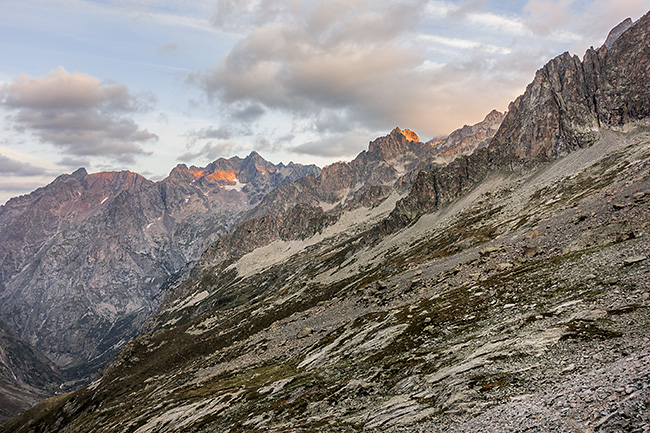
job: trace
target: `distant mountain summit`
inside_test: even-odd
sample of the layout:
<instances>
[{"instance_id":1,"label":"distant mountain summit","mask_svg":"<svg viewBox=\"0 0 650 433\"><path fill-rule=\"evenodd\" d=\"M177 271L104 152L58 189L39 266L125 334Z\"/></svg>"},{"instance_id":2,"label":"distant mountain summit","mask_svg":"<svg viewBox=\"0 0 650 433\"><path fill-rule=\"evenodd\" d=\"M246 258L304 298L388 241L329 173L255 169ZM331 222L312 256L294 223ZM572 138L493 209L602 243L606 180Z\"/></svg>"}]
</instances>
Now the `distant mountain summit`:
<instances>
[{"instance_id":1,"label":"distant mountain summit","mask_svg":"<svg viewBox=\"0 0 650 433\"><path fill-rule=\"evenodd\" d=\"M139 332L143 323L158 307L163 283L190 262L198 258L208 244L221 234L226 233L239 217L271 190L306 175L319 175L320 169L315 166L272 164L255 152L245 158L220 159L204 167L178 165L162 182L152 182L135 173L125 171L88 174L83 168L56 178L52 183L29 194L11 199L0 208L0 318L8 328L48 357L71 379L85 378L112 357L119 347Z\"/></svg>"},{"instance_id":2,"label":"distant mountain summit","mask_svg":"<svg viewBox=\"0 0 650 433\"><path fill-rule=\"evenodd\" d=\"M466 125L459 129L454 131L447 137L441 140L433 140L429 142L434 148L432 153L437 156L446 157L472 153L476 149L480 147L485 147L496 133L500 126L505 116L505 114L493 109L482 121L472 126Z\"/></svg>"}]
</instances>

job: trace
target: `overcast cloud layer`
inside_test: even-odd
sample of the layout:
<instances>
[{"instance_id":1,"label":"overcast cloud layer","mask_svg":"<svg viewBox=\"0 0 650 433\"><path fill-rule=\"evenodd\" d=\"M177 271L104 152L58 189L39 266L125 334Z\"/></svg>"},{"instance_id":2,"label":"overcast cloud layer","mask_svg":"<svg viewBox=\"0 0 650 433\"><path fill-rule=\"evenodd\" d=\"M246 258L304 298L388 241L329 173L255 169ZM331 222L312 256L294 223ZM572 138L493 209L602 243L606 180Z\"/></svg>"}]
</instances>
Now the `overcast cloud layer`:
<instances>
[{"instance_id":1,"label":"overcast cloud layer","mask_svg":"<svg viewBox=\"0 0 650 433\"><path fill-rule=\"evenodd\" d=\"M505 110L549 59L567 50L581 56L590 45L600 46L610 29L629 16L635 20L648 11L647 0L541 0L517 1L361 0L223 0L116 2L27 0L6 5L0 18L0 77L0 113L5 121L0 136L0 204L23 181L26 193L39 178L43 184L57 174L84 165L90 170L129 169L160 179L178 162L202 165L220 157L243 156L256 149L267 159L321 164L353 158L368 142L398 126L416 131L424 141L481 120L491 109Z\"/></svg>"}]
</instances>

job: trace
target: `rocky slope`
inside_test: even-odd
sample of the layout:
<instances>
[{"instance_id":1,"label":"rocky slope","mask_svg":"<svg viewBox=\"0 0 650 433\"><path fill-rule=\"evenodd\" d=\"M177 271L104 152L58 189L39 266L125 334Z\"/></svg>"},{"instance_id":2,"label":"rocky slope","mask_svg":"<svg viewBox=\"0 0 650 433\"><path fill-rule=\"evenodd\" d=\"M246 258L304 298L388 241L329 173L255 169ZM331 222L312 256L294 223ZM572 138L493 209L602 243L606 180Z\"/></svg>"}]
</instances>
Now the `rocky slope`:
<instances>
[{"instance_id":1,"label":"rocky slope","mask_svg":"<svg viewBox=\"0 0 650 433\"><path fill-rule=\"evenodd\" d=\"M227 272L205 276L201 289L175 305L176 312L198 309L204 312L194 318L166 312L168 320L157 333L142 336L127 345L102 379L77 392L47 400L5 426L3 431L130 431L137 432L212 431L521 431L523 427L539 431L635 431L650 419L646 404L647 387L650 263L648 229L650 135L642 125L629 134L603 131L599 142L531 172L489 175L477 189L437 212L422 216L415 224L372 245L364 244L368 230L390 212L390 203L351 211L321 233L301 241L280 241L239 258Z\"/></svg>"},{"instance_id":2,"label":"rocky slope","mask_svg":"<svg viewBox=\"0 0 650 433\"><path fill-rule=\"evenodd\" d=\"M89 174L83 169L61 176L49 185L28 195L15 198L0 208L0 317L13 332L45 354L72 379L85 376L114 356L119 347L138 333L142 324L157 308L162 283L181 268L197 258L216 236L227 231L241 214L255 205L264 194L282 184L306 175L320 173L315 166L273 165L254 153L245 158L220 159L204 168L177 166L162 182L152 182L132 172L117 172Z\"/></svg>"},{"instance_id":3,"label":"rocky slope","mask_svg":"<svg viewBox=\"0 0 650 433\"><path fill-rule=\"evenodd\" d=\"M39 401L54 394L58 383L62 382L62 375L54 365L41 353L23 342L15 335L10 332L0 322L0 424L16 414L28 409Z\"/></svg>"},{"instance_id":4,"label":"rocky slope","mask_svg":"<svg viewBox=\"0 0 650 433\"><path fill-rule=\"evenodd\" d=\"M346 208L340 200L349 196L356 175L342 164L325 203L340 205L334 220L313 194L324 182L313 176L286 186L288 205L270 204L237 227L252 245L248 254L220 257L221 248L211 247L177 296L150 321L150 332L127 344L101 379L73 393L49 399L1 427L2 431L82 432L87 431L169 432L248 431L576 431L646 431L650 423L648 404L650 248L650 190L649 73L650 15L646 15L606 47L588 51L583 62L564 53L540 70L524 94L513 103L491 143L446 165L431 162L420 172L407 196L392 188L387 197ZM292 213L291 226L276 223L269 208ZM394 132L386 139L398 146L411 146ZM380 160L377 180L391 172ZM271 234L261 247L251 238Z\"/></svg>"}]
</instances>

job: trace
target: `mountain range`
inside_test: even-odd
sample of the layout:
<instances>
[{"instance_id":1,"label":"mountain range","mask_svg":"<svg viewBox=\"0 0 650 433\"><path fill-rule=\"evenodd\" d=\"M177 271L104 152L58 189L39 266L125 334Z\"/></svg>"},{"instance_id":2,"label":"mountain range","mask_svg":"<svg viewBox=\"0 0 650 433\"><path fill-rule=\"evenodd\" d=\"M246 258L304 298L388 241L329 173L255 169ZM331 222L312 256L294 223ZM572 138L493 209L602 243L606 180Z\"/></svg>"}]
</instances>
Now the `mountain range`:
<instances>
[{"instance_id":1,"label":"mountain range","mask_svg":"<svg viewBox=\"0 0 650 433\"><path fill-rule=\"evenodd\" d=\"M374 141L353 160L324 167L271 164L254 152L246 158L220 159L203 168L179 165L160 183L129 172L88 174L83 168L0 208L0 336L6 349L0 352L0 407L8 418L44 397L94 381L74 391L47 399L0 427L6 432L345 431L642 431L650 425L649 272L650 127L650 13L634 22L628 19L612 30L603 47L588 50L582 59L565 53L548 62L504 114L493 111L480 124L462 127L445 138L423 143L413 131L398 128Z\"/></svg>"}]
</instances>

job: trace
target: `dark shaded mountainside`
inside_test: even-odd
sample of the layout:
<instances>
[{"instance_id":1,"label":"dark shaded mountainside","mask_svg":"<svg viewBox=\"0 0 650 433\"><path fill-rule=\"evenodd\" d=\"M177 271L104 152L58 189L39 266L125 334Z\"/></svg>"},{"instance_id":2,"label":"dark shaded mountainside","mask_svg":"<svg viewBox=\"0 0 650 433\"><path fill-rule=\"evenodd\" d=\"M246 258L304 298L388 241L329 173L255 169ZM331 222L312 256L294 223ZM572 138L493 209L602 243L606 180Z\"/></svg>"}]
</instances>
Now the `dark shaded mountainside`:
<instances>
[{"instance_id":1,"label":"dark shaded mountainside","mask_svg":"<svg viewBox=\"0 0 650 433\"><path fill-rule=\"evenodd\" d=\"M56 390L56 384L63 381L62 375L50 360L28 345L23 342L15 335L10 332L0 322L0 417L7 419L33 405L44 398L53 394Z\"/></svg>"},{"instance_id":2,"label":"dark shaded mountainside","mask_svg":"<svg viewBox=\"0 0 650 433\"><path fill-rule=\"evenodd\" d=\"M650 189L650 14L616 28L601 48L588 50L583 60L565 53L542 67L523 95L513 102L494 136L463 141L472 154L445 150L437 154L401 129L377 140L353 161L324 168L320 176L306 176L273 189L242 215L239 223L209 246L185 280L169 288L157 313L148 320L143 334L125 345L100 379L72 393L50 398L0 427L6 432L150 432L459 431L644 431L650 424L650 245L648 241Z\"/></svg>"}]
</instances>

